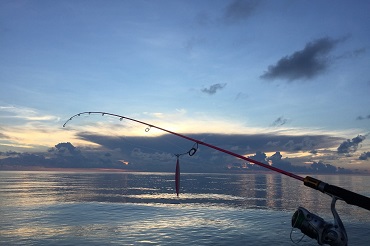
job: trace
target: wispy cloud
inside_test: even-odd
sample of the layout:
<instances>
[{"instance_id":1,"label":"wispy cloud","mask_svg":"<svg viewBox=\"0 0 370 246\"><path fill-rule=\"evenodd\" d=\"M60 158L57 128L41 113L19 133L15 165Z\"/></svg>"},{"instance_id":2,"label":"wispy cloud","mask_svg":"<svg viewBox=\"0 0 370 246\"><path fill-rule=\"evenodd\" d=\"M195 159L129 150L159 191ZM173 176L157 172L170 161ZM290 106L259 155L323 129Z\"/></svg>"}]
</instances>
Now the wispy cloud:
<instances>
[{"instance_id":1,"label":"wispy cloud","mask_svg":"<svg viewBox=\"0 0 370 246\"><path fill-rule=\"evenodd\" d=\"M10 137L0 132L0 139L7 139Z\"/></svg>"},{"instance_id":2,"label":"wispy cloud","mask_svg":"<svg viewBox=\"0 0 370 246\"><path fill-rule=\"evenodd\" d=\"M54 115L46 114L38 110L32 108L17 106L7 105L5 106L0 106L0 149L6 150L10 147L20 150L25 149L32 149L35 151L46 148L51 145L64 139L75 140L83 144L81 141L75 139L73 132L64 131L61 127L60 118Z\"/></svg>"},{"instance_id":3,"label":"wispy cloud","mask_svg":"<svg viewBox=\"0 0 370 246\"><path fill-rule=\"evenodd\" d=\"M59 117L52 115L43 114L38 111L34 109L25 107L5 106L0 106L0 118L13 118L22 119L26 121L59 121L60 119Z\"/></svg>"},{"instance_id":4,"label":"wispy cloud","mask_svg":"<svg viewBox=\"0 0 370 246\"><path fill-rule=\"evenodd\" d=\"M217 91L222 90L227 84L225 83L221 84L219 83L211 85L209 88L204 88L201 90L202 92L210 95L214 95Z\"/></svg>"},{"instance_id":5,"label":"wispy cloud","mask_svg":"<svg viewBox=\"0 0 370 246\"><path fill-rule=\"evenodd\" d=\"M226 6L223 18L225 23L229 24L233 24L247 19L252 15L258 6L259 2L261 1L253 0L235 0L230 3L230 4Z\"/></svg>"},{"instance_id":6,"label":"wispy cloud","mask_svg":"<svg viewBox=\"0 0 370 246\"><path fill-rule=\"evenodd\" d=\"M356 58L360 56L365 55L367 52L368 48L364 47L356 49L349 51L348 51L336 57L336 59L347 59Z\"/></svg>"},{"instance_id":7,"label":"wispy cloud","mask_svg":"<svg viewBox=\"0 0 370 246\"><path fill-rule=\"evenodd\" d=\"M284 125L288 122L288 119L287 119L282 116L278 117L271 125L272 127L276 127Z\"/></svg>"},{"instance_id":8,"label":"wispy cloud","mask_svg":"<svg viewBox=\"0 0 370 246\"><path fill-rule=\"evenodd\" d=\"M359 116L355 119L360 120L370 120L370 114L366 116Z\"/></svg>"},{"instance_id":9,"label":"wispy cloud","mask_svg":"<svg viewBox=\"0 0 370 246\"><path fill-rule=\"evenodd\" d=\"M237 100L244 99L248 99L249 97L249 95L245 93L241 92L240 92L236 95L235 99Z\"/></svg>"},{"instance_id":10,"label":"wispy cloud","mask_svg":"<svg viewBox=\"0 0 370 246\"><path fill-rule=\"evenodd\" d=\"M304 79L310 79L326 71L330 64L331 60L327 56L340 41L340 40L333 39L326 37L307 43L304 49L295 52L291 55L283 57L274 65L270 65L267 70L264 74L259 77L269 80L280 79L286 79L289 81Z\"/></svg>"}]
</instances>

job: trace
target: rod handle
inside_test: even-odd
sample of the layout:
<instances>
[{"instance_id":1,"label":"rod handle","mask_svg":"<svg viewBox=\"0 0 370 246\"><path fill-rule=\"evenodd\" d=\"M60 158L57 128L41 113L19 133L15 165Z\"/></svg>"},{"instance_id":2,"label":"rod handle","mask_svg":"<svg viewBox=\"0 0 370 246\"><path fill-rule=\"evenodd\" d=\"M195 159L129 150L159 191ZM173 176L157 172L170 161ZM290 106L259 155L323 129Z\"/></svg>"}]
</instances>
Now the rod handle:
<instances>
[{"instance_id":1,"label":"rod handle","mask_svg":"<svg viewBox=\"0 0 370 246\"><path fill-rule=\"evenodd\" d=\"M307 176L304 180L304 185L318 190L322 192L336 197L344 201L348 204L355 205L368 210L370 211L370 198L354 192L345 189L337 186L331 185L311 177Z\"/></svg>"},{"instance_id":2,"label":"rod handle","mask_svg":"<svg viewBox=\"0 0 370 246\"><path fill-rule=\"evenodd\" d=\"M342 199L348 204L355 205L368 210L370 211L370 198L354 192L347 190L343 188L328 184L327 184L324 189L324 193L327 193L333 195Z\"/></svg>"}]
</instances>

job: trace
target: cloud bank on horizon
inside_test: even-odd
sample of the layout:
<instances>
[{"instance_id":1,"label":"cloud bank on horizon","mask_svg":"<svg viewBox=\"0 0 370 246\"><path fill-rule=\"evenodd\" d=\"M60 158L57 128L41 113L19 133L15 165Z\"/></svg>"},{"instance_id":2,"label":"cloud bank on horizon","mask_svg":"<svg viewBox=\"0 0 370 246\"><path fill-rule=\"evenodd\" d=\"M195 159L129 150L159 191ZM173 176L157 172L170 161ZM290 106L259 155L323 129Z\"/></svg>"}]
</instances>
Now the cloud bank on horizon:
<instances>
[{"instance_id":1,"label":"cloud bank on horizon","mask_svg":"<svg viewBox=\"0 0 370 246\"><path fill-rule=\"evenodd\" d=\"M370 72L368 68L370 31L368 27L370 2L355 3L345 0L337 1L335 6L327 2L315 1L308 2L240 0L228 1L165 1L147 2L83 1L73 3L60 1L49 4L32 1L0 1L1 34L0 59L0 159L13 157L38 160L33 153L45 156L45 150L55 148L49 154L53 159L78 157L82 164L96 157L95 164L128 158L144 161L152 157L159 162L169 159L172 153L159 143L167 138L159 133L153 137L153 147L161 146L162 152L152 153L144 149L124 147L124 138L141 145L135 137L140 131L127 133L137 127L123 126L108 119L85 121L76 128L61 129L62 122L76 113L91 110L104 110L155 123L169 129L207 139L242 154L255 156L258 151L266 154L266 159L291 169L288 163L302 165L315 163L314 168L325 170L333 165L348 168L370 169L370 141L368 137L370 113ZM206 163L232 161L202 149L201 160ZM63 145L53 146L69 142L81 151L80 155Z\"/></svg>"}]
</instances>

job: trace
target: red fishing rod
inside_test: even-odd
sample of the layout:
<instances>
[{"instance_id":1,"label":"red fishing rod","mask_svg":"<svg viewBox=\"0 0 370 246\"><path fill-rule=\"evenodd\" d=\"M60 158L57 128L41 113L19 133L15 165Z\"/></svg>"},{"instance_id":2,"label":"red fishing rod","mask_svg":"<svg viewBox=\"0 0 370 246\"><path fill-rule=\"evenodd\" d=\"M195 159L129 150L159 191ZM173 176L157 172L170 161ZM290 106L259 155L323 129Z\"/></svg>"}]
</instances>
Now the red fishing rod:
<instances>
[{"instance_id":1,"label":"red fishing rod","mask_svg":"<svg viewBox=\"0 0 370 246\"><path fill-rule=\"evenodd\" d=\"M149 131L152 127L188 140L194 142L197 146L202 145L255 164L303 182L305 186L318 190L332 197L331 209L334 217L334 224L328 223L318 216L301 207L294 213L292 220L292 226L298 228L306 235L317 240L319 244L340 245L347 245L348 238L342 222L338 214L335 209L336 200L343 200L348 204L355 205L370 211L370 198L336 186L328 184L320 180L307 176L304 178L295 174L258 161L202 141L159 127L155 125L121 115L98 111L92 111L88 112L82 112L72 116L63 125L63 127L74 118L83 115L100 114L103 116L107 115L119 118L122 122L123 119L146 125L147 127L144 131ZM176 185L176 193L179 194L180 176L179 157L185 154L194 155L198 148L193 147L188 152L181 154L176 154L177 158L175 179Z\"/></svg>"}]
</instances>

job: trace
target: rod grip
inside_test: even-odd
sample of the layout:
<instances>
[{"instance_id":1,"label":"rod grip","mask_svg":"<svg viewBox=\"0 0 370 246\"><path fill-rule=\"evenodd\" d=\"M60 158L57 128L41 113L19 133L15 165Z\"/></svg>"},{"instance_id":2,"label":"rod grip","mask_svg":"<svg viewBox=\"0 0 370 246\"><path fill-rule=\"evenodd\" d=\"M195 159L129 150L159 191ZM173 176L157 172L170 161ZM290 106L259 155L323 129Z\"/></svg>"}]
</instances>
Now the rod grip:
<instances>
[{"instance_id":1,"label":"rod grip","mask_svg":"<svg viewBox=\"0 0 370 246\"><path fill-rule=\"evenodd\" d=\"M304 180L304 185L318 190L322 192L336 197L344 201L348 204L355 205L368 210L370 211L370 198L345 189L337 186L331 185L311 177L307 176Z\"/></svg>"},{"instance_id":2,"label":"rod grip","mask_svg":"<svg viewBox=\"0 0 370 246\"><path fill-rule=\"evenodd\" d=\"M335 196L342 199L348 204L355 205L368 210L370 211L370 198L345 189L343 188L328 184L324 187L324 192Z\"/></svg>"}]
</instances>

